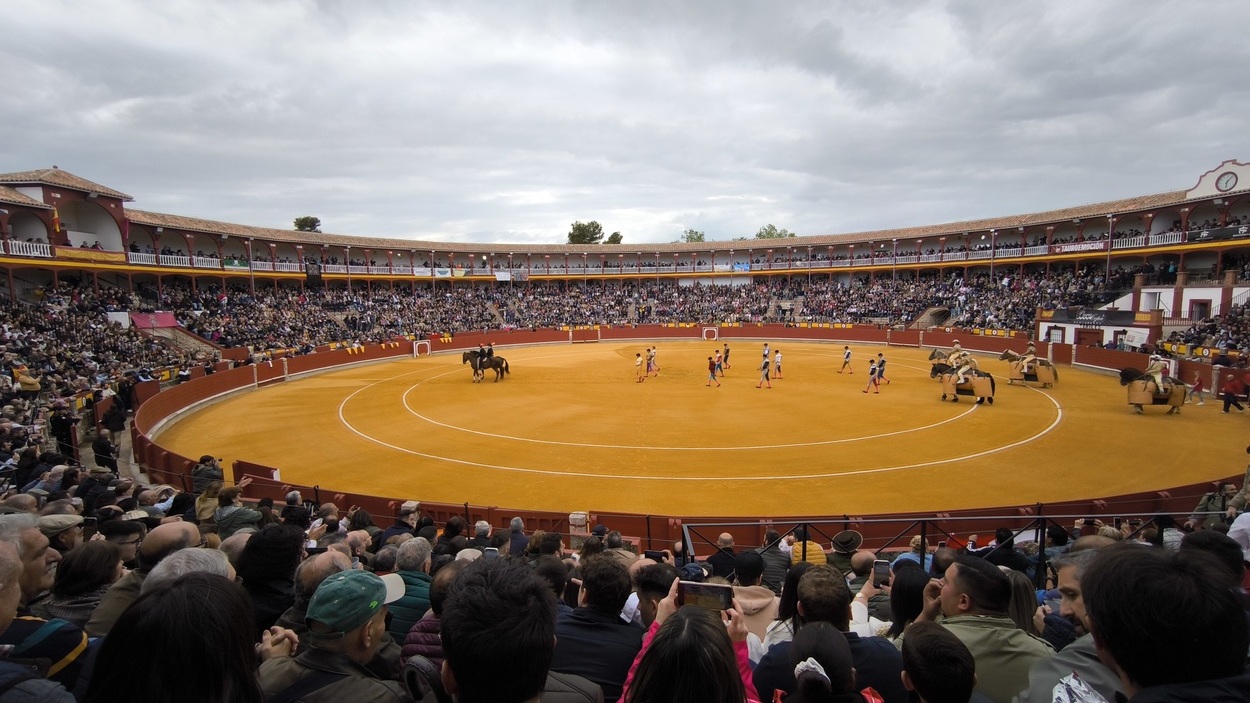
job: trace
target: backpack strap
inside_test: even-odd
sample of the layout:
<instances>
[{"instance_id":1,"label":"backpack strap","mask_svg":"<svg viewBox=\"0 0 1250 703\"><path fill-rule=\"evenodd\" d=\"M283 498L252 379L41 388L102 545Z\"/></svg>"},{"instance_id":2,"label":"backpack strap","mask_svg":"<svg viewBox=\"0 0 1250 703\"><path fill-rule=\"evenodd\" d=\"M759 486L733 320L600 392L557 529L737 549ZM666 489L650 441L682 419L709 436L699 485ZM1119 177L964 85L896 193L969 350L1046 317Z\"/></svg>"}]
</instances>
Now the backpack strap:
<instances>
[{"instance_id":1,"label":"backpack strap","mask_svg":"<svg viewBox=\"0 0 1250 703\"><path fill-rule=\"evenodd\" d=\"M316 670L309 675L298 680L283 690L267 698L267 703L294 703L308 694L332 684L348 676L345 674L320 670Z\"/></svg>"}]
</instances>

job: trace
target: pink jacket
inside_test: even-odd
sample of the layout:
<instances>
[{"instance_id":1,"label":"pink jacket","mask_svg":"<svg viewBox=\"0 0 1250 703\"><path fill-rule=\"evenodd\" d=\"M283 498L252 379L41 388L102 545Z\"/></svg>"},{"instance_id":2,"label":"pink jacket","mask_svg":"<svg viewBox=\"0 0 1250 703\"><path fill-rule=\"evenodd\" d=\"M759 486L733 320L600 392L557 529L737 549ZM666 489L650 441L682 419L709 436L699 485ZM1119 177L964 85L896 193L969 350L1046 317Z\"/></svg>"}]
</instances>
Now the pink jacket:
<instances>
[{"instance_id":1,"label":"pink jacket","mask_svg":"<svg viewBox=\"0 0 1250 703\"><path fill-rule=\"evenodd\" d=\"M761 703L757 691L752 682L752 672L748 656L747 642L734 642L733 645L739 673L746 690L746 703ZM629 689L639 664L651 645L653 639L660 626L659 622L654 622L645 634L640 651L631 666L623 687L621 696L618 703L624 703L628 696Z\"/></svg>"}]
</instances>

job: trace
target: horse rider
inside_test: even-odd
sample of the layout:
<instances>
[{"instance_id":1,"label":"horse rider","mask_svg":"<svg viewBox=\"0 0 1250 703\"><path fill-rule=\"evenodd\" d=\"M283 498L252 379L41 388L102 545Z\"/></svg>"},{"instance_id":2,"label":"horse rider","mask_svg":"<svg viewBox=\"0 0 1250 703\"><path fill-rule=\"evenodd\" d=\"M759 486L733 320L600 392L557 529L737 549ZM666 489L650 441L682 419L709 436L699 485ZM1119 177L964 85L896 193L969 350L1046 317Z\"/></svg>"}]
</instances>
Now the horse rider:
<instances>
[{"instance_id":1,"label":"horse rider","mask_svg":"<svg viewBox=\"0 0 1250 703\"><path fill-rule=\"evenodd\" d=\"M976 364L969 352L961 351L952 355L952 366L956 375L956 385L966 383L969 381L968 376L976 370Z\"/></svg>"},{"instance_id":2,"label":"horse rider","mask_svg":"<svg viewBox=\"0 0 1250 703\"><path fill-rule=\"evenodd\" d=\"M487 346L485 354L485 358L489 359L494 357L493 342L487 344Z\"/></svg>"},{"instance_id":3,"label":"horse rider","mask_svg":"<svg viewBox=\"0 0 1250 703\"><path fill-rule=\"evenodd\" d=\"M1150 358L1150 362L1145 371L1144 375L1151 377L1156 386L1156 393L1161 394L1167 392L1163 382L1163 374L1168 369L1167 365L1162 356L1153 353Z\"/></svg>"},{"instance_id":4,"label":"horse rider","mask_svg":"<svg viewBox=\"0 0 1250 703\"><path fill-rule=\"evenodd\" d=\"M1029 341L1026 351L1020 360L1022 372L1026 374L1030 372L1032 365L1036 363L1037 359L1036 354L1036 348L1033 341Z\"/></svg>"}]
</instances>

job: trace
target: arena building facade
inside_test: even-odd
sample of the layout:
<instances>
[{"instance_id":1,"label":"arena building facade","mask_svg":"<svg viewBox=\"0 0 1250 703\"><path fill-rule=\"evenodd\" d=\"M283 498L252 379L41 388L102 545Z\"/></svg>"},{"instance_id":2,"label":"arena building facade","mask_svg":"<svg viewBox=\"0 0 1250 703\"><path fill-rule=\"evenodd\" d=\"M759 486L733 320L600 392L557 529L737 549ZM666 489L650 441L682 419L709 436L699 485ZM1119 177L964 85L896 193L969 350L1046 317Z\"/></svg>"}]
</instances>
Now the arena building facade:
<instances>
[{"instance_id":1,"label":"arena building facade","mask_svg":"<svg viewBox=\"0 0 1250 703\"><path fill-rule=\"evenodd\" d=\"M1201 175L1189 189L1036 213L892 230L775 239L663 244L542 245L453 243L271 229L132 209L132 196L56 168L0 174L0 237L9 298L28 301L40 288L67 277L125 289L141 284L187 283L194 289L300 290L312 284L350 289L405 288L503 284L522 287L531 281L597 282L619 280L668 280L680 285L711 284L742 285L775 278L905 280L936 272L997 277L1098 266L1107 272L1142 269L1110 308L1133 314L1131 324L1118 315L1107 325L1092 319L1050 320L1043 310L1031 330L985 332L1020 347L1028 336L1064 347L1109 346L1127 339L1157 346L1169 329L1227 312L1249 293L1239 262L1250 260L1250 165L1230 160ZM185 479L189 460L166 452L142 436L145 429L203 399L198 391L179 400L173 393L147 407L149 417L136 420L136 451L153 474L171 482ZM402 499L334 493L345 501L374 506L375 514L395 514ZM616 516L636 534L672 534L674 515L663 529L642 516ZM1141 510L1162 508L1172 495L1134 496ZM532 515L534 524L569 529L568 516ZM388 358L400 353L382 348L339 352L365 358ZM468 512L468 507L427 506L434 515ZM944 341L955 331L938 329L933 339ZM236 476L264 469L236 465ZM508 516L484 511L496 524ZM275 478L272 492L288 487ZM149 388L144 396L155 399L157 388ZM252 370L254 386L263 381Z\"/></svg>"}]
</instances>

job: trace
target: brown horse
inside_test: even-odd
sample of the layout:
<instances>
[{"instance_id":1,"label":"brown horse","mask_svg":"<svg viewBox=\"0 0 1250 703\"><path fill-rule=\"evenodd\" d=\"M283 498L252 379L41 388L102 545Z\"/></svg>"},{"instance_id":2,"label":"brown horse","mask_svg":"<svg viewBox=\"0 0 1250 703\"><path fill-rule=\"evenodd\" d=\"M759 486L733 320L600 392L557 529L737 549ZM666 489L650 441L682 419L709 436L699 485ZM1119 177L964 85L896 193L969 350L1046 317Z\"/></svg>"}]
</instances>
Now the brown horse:
<instances>
[{"instance_id":1,"label":"brown horse","mask_svg":"<svg viewBox=\"0 0 1250 703\"><path fill-rule=\"evenodd\" d=\"M1000 360L1006 360L1010 362L1009 385L1018 380L1027 386L1030 381L1038 383L1044 387L1050 387L1056 385L1058 378L1058 371L1048 359L1036 358L1033 362L1031 368L1025 370L1023 362L1023 356L1011 350L1006 350L999 356Z\"/></svg>"},{"instance_id":2,"label":"brown horse","mask_svg":"<svg viewBox=\"0 0 1250 703\"><path fill-rule=\"evenodd\" d=\"M463 351L461 364L470 363L473 370L473 383L481 382L487 369L495 370L496 375L495 382L499 381L505 374L510 374L510 368L505 358L497 356L492 356L482 359L475 350Z\"/></svg>"}]
</instances>

